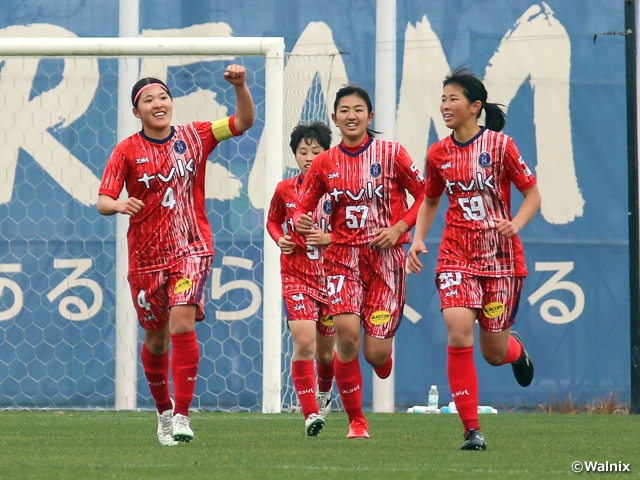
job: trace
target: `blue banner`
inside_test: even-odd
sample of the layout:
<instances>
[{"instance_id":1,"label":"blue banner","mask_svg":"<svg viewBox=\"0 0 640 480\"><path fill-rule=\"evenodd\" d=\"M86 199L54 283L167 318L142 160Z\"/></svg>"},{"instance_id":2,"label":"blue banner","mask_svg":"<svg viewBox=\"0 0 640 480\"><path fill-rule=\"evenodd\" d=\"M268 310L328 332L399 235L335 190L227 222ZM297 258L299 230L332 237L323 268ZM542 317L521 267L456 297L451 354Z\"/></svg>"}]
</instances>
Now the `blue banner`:
<instances>
[{"instance_id":1,"label":"blue banner","mask_svg":"<svg viewBox=\"0 0 640 480\"><path fill-rule=\"evenodd\" d=\"M397 0L397 100L396 137L422 167L428 145L449 134L438 112L443 77L460 64L471 68L486 84L490 101L507 106L507 129L537 178L544 203L540 212L521 233L529 272L514 330L520 332L537 370L531 387L518 388L509 367L488 367L476 348L481 404L533 408L550 400L586 403L615 396L620 403L630 401L628 241L624 35L623 2L500 0L489 2ZM0 406L73 406L110 407L114 405L115 307L115 221L96 212L97 186L107 159L116 142L118 66L115 59L25 59L0 57L0 376ZM258 408L261 396L262 281L264 204L258 148L264 127L264 72L258 59L246 59L259 121L244 137L223 142L210 158L207 205L217 248L204 323L197 328L202 350L197 403L204 408ZM203 0L140 3L140 33L147 36L284 37L287 51L343 52L327 69L334 83L329 91L350 80L375 93L376 14L374 1L354 0L344 12L316 2L249 0L220 9ZM426 269L408 279L407 309L396 339L396 406L426 404L429 385L438 384L441 404L450 401L446 375L446 332L433 279L445 201L427 241ZM35 0L28 3L11 2L0 17L0 37L117 37L118 2L55 3ZM161 66L176 101L176 123L232 114L236 101L220 75L232 58L212 58ZM365 404L371 405L370 368L365 365ZM151 405L146 384L140 380L139 405ZM149 60L141 64L141 74L157 72L158 65ZM334 98L326 97L326 109L330 114ZM514 210L520 205L520 195L514 190Z\"/></svg>"}]
</instances>

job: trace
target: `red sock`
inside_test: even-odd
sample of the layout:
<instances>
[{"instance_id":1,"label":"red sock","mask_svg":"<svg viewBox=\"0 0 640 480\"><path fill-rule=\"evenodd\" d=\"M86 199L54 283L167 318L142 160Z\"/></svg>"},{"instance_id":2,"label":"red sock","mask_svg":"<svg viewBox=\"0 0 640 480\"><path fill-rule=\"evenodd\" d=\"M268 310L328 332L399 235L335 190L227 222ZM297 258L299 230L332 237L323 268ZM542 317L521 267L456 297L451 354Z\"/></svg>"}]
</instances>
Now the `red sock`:
<instances>
[{"instance_id":1,"label":"red sock","mask_svg":"<svg viewBox=\"0 0 640 480\"><path fill-rule=\"evenodd\" d=\"M358 357L349 362L340 362L335 354L334 362L335 379L343 406L348 416L350 422L356 418L363 417L362 410L362 375Z\"/></svg>"},{"instance_id":2,"label":"red sock","mask_svg":"<svg viewBox=\"0 0 640 480\"><path fill-rule=\"evenodd\" d=\"M393 348L391 348L387 359L383 365L379 366L373 366L374 371L380 379L384 379L388 378L391 373L393 364L393 359L392 355L393 351Z\"/></svg>"},{"instance_id":3,"label":"red sock","mask_svg":"<svg viewBox=\"0 0 640 480\"><path fill-rule=\"evenodd\" d=\"M169 384L169 354L168 349L163 355L154 355L148 349L144 342L141 351L141 361L151 394L156 404L157 409L159 413L172 408L172 404L170 399Z\"/></svg>"},{"instance_id":4,"label":"red sock","mask_svg":"<svg viewBox=\"0 0 640 480\"><path fill-rule=\"evenodd\" d=\"M522 345L513 337L509 335L509 340L507 353L503 361L500 365L503 365L508 363L512 363L520 359L521 355L522 355L523 349Z\"/></svg>"},{"instance_id":5,"label":"red sock","mask_svg":"<svg viewBox=\"0 0 640 480\"><path fill-rule=\"evenodd\" d=\"M333 381L334 377L334 365L333 361L326 364L324 364L316 360L316 365L318 377L317 379L318 385L318 390L322 392L328 392L332 390ZM335 359L335 352L334 357Z\"/></svg>"},{"instance_id":6,"label":"red sock","mask_svg":"<svg viewBox=\"0 0 640 480\"><path fill-rule=\"evenodd\" d=\"M298 360L292 362L291 370L294 387L302 409L305 420L311 414L318 414L318 407L315 395L315 373L313 360Z\"/></svg>"},{"instance_id":7,"label":"red sock","mask_svg":"<svg viewBox=\"0 0 640 480\"><path fill-rule=\"evenodd\" d=\"M478 403L478 384L476 370L473 355L473 347L457 348L448 346L447 349L447 372L450 390L452 394L458 413L465 429L465 434L472 429L479 429L478 415L477 411Z\"/></svg>"},{"instance_id":8,"label":"red sock","mask_svg":"<svg viewBox=\"0 0 640 480\"><path fill-rule=\"evenodd\" d=\"M180 414L188 416L188 412L192 402L196 383L199 359L199 350L195 331L184 333L171 335L172 354L171 369L173 384L175 405L174 414Z\"/></svg>"}]
</instances>

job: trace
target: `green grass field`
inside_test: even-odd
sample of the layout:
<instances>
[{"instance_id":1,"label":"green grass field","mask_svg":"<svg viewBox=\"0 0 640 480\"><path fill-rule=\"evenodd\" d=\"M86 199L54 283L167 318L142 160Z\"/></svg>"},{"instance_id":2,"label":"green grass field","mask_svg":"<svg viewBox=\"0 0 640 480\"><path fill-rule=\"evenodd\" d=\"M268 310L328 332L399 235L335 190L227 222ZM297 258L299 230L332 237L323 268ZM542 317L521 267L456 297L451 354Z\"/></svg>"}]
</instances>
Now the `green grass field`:
<instances>
[{"instance_id":1,"label":"green grass field","mask_svg":"<svg viewBox=\"0 0 640 480\"><path fill-rule=\"evenodd\" d=\"M463 439L458 415L380 414L368 413L371 440L346 440L348 422L345 414L332 412L327 419L327 425L319 437L305 437L301 414L220 413L214 412L192 413L192 426L196 435L193 443L161 448L155 436L156 420L153 412L71 411L1 411L0 479L154 479L293 479L308 478L331 479L466 479L573 478L581 476L640 478L640 415L608 415L516 414L480 415L481 423L487 439L488 451L463 452L458 449ZM631 473L573 473L571 468L574 461L629 463Z\"/></svg>"}]
</instances>

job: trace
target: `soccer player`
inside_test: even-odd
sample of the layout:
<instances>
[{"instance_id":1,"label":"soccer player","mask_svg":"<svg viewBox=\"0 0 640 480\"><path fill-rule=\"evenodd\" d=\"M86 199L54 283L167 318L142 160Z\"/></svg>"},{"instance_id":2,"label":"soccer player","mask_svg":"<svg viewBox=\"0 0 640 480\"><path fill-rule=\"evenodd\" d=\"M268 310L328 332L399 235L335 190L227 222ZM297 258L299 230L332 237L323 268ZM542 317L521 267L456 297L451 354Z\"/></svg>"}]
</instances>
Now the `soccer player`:
<instances>
[{"instance_id":1,"label":"soccer player","mask_svg":"<svg viewBox=\"0 0 640 480\"><path fill-rule=\"evenodd\" d=\"M236 114L213 122L195 122L182 126L171 126L173 102L170 91L162 81L154 78L143 78L134 85L131 94L133 114L142 121L142 130L116 145L107 163L99 190L98 211L104 215L122 214L129 216L128 239L128 278L134 305L145 335L141 351L141 361L150 390L156 404L158 421L157 436L161 444L168 446L190 441L194 436L189 419L189 410L193 397L199 361L199 351L194 324L204 318L204 291L214 254L211 231L205 210L204 189L206 159L219 142L242 133L254 124L253 100L246 84L246 71L241 65L229 65L223 76L234 88L236 96ZM169 389L169 369L173 384L173 400ZM128 197L119 199L123 186L127 189Z\"/></svg>"},{"instance_id":2,"label":"soccer player","mask_svg":"<svg viewBox=\"0 0 640 480\"><path fill-rule=\"evenodd\" d=\"M293 381L305 420L305 430L308 436L317 436L325 424L325 417L331 407L331 392L334 374L333 369L335 334L332 321L327 315L327 301L322 257L325 246L331 243L330 226L326 220L331 211L331 201L327 196L320 200L314 212L314 229L305 238L293 228L293 215L295 211L298 191L310 166L317 155L331 147L331 131L326 124L318 122L307 125L303 123L295 127L291 133L290 144L301 173L292 178L279 182L270 203L267 224L268 232L281 249L281 264L282 288L289 328L293 339L294 349L291 368ZM315 356L318 373L318 390L316 395L316 380L313 360Z\"/></svg>"},{"instance_id":3,"label":"soccer player","mask_svg":"<svg viewBox=\"0 0 640 480\"><path fill-rule=\"evenodd\" d=\"M342 142L316 157L303 181L294 220L298 232L307 235L313 231L313 219L309 212L313 211L322 195L328 194L332 202L330 221L332 228L332 243L326 247L324 257L329 309L336 331L337 353L334 364L335 379L350 423L347 438L369 438L368 425L362 411L362 375L358 358L361 342L365 358L380 378L388 378L392 368L392 341L401 320L406 294L405 271L405 252L402 244L410 241L410 230L414 224L424 193L424 179L405 149L398 143L374 138L376 132L369 128L374 115L369 94L359 86L348 84L336 93L332 118L342 135ZM407 189L417 201L408 209ZM360 332L364 326L364 340Z\"/></svg>"},{"instance_id":4,"label":"soccer player","mask_svg":"<svg viewBox=\"0 0 640 480\"><path fill-rule=\"evenodd\" d=\"M446 125L453 130L452 135L432 145L427 154L425 197L419 211L413 242L408 252L408 269L417 274L423 266L417 256L427 252L424 240L432 225L443 193L447 194L449 202L436 270L436 284L439 290L441 307L448 333L447 368L449 386L464 428L463 450L486 450L486 443L478 421L478 384L473 355L475 321L479 323L479 338L482 354L488 363L495 366L511 364L517 383L527 387L533 379L534 367L519 335L509 329L515 320L523 284L527 273L522 245L517 234L533 217L541 206L541 200L535 178L523 160L512 138L500 132L505 127L505 114L499 105L487 102L487 92L481 81L465 68L457 68L445 78L440 110ZM512 182L525 199L513 218L510 212ZM478 125L477 120L484 109L486 126Z\"/></svg>"}]
</instances>

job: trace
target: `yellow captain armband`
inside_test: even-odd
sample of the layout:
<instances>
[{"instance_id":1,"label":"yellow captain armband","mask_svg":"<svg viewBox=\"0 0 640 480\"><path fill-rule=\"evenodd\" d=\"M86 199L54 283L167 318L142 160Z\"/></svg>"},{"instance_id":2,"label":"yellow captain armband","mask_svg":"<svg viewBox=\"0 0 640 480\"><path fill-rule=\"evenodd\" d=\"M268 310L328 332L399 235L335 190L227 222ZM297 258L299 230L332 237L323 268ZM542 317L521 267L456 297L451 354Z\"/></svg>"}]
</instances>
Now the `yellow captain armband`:
<instances>
[{"instance_id":1,"label":"yellow captain armband","mask_svg":"<svg viewBox=\"0 0 640 480\"><path fill-rule=\"evenodd\" d=\"M212 122L211 129L214 136L218 142L225 140L234 136L230 126L230 117L226 117Z\"/></svg>"}]
</instances>

